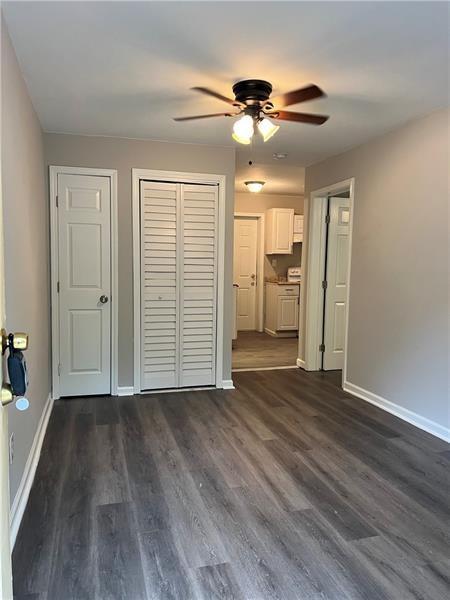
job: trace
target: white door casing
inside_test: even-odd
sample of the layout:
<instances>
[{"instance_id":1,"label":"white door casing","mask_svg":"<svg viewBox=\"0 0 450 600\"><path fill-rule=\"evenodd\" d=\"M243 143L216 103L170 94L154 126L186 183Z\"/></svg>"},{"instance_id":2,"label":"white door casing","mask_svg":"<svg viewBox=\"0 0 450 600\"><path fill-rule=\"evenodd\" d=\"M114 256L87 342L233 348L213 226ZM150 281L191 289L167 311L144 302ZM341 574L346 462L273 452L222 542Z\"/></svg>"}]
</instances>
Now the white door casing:
<instances>
[{"instance_id":1,"label":"white door casing","mask_svg":"<svg viewBox=\"0 0 450 600\"><path fill-rule=\"evenodd\" d=\"M109 177L79 174L59 173L57 181L58 207L57 213L58 233L59 328L59 383L61 396L107 394L111 393L111 182Z\"/></svg>"},{"instance_id":2,"label":"white door casing","mask_svg":"<svg viewBox=\"0 0 450 600\"><path fill-rule=\"evenodd\" d=\"M328 227L328 238L326 272L327 285L325 298L324 339L325 349L323 357L323 370L343 369L344 364L345 348L346 315L347 311L348 263L350 222L350 202L348 198L330 197L329 202L329 209L330 221Z\"/></svg>"},{"instance_id":3,"label":"white door casing","mask_svg":"<svg viewBox=\"0 0 450 600\"><path fill-rule=\"evenodd\" d=\"M233 265L234 273L234 282L239 285L238 291L237 312L237 327L238 331L248 330L252 331L256 329L256 314L257 286L259 282L257 280L257 273L258 219L249 217L235 217L234 222L234 261Z\"/></svg>"},{"instance_id":4,"label":"white door casing","mask_svg":"<svg viewBox=\"0 0 450 600\"><path fill-rule=\"evenodd\" d=\"M146 181L140 181L141 229L141 349L141 367L140 388L144 390L211 385L215 383L217 284L217 224L218 190L217 185L207 185Z\"/></svg>"}]
</instances>

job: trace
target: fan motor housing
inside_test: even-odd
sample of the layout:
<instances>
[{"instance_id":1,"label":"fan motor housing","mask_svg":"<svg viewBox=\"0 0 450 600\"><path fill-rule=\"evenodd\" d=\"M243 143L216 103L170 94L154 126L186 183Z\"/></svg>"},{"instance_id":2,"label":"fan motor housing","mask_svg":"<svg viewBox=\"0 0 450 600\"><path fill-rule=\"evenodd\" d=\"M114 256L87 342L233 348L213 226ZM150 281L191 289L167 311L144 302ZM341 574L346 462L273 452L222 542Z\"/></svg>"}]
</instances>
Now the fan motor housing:
<instances>
[{"instance_id":1,"label":"fan motor housing","mask_svg":"<svg viewBox=\"0 0 450 600\"><path fill-rule=\"evenodd\" d=\"M267 81L255 79L251 79L240 81L233 85L233 91L236 101L249 105L253 105L255 104L260 105L267 102L272 91L272 85Z\"/></svg>"}]
</instances>

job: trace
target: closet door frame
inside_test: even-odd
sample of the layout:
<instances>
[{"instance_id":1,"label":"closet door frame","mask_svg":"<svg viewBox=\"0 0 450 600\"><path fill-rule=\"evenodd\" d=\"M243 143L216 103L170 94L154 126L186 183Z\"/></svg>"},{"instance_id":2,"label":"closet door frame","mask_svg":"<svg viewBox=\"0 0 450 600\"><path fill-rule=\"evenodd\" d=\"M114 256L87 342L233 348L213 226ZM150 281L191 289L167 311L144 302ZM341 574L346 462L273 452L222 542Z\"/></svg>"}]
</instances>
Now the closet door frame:
<instances>
[{"instance_id":1,"label":"closet door frame","mask_svg":"<svg viewBox=\"0 0 450 600\"><path fill-rule=\"evenodd\" d=\"M217 388L224 388L223 373L223 344L224 322L224 294L225 248L225 193L226 179L225 175L142 169L132 168L132 202L133 234L133 282L134 352L134 380L133 385L135 394L141 393L141 318L141 302L140 237L140 180L146 180L177 183L218 185L217 236L217 284L216 327L215 384Z\"/></svg>"}]
</instances>

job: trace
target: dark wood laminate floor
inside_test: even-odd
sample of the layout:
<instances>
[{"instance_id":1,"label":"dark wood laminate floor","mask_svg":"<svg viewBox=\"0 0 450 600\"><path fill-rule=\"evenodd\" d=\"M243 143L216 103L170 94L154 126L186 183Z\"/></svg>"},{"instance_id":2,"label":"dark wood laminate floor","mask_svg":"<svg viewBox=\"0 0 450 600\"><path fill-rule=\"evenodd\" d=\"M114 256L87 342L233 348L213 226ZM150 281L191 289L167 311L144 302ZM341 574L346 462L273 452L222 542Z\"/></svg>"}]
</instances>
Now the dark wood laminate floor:
<instances>
[{"instance_id":1,"label":"dark wood laminate floor","mask_svg":"<svg viewBox=\"0 0 450 600\"><path fill-rule=\"evenodd\" d=\"M293 337L289 338L275 337L263 332L249 331L239 331L237 339L233 341L232 364L233 369L243 369L262 368L286 366L295 366L298 355L298 337Z\"/></svg>"},{"instance_id":2,"label":"dark wood laminate floor","mask_svg":"<svg viewBox=\"0 0 450 600\"><path fill-rule=\"evenodd\" d=\"M235 373L236 391L189 392L114 399L82 399L55 403L36 476L13 555L15 593L19 599L59 600L86 599L139 600L143 599L360 600L441 600L449 595L450 556L448 515L450 457L447 444L338 389L338 373L308 374L299 370Z\"/></svg>"}]
</instances>

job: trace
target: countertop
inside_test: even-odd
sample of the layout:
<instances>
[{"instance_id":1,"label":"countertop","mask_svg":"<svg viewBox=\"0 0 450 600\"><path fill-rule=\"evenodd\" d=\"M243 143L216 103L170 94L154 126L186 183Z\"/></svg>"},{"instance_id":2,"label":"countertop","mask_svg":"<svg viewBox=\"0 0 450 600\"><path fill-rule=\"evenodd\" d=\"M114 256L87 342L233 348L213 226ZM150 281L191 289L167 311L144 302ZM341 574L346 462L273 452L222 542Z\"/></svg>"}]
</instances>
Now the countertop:
<instances>
[{"instance_id":1,"label":"countertop","mask_svg":"<svg viewBox=\"0 0 450 600\"><path fill-rule=\"evenodd\" d=\"M279 281L270 281L270 280L265 282L266 284L285 285L293 286L296 285L300 285L301 282L297 282Z\"/></svg>"}]
</instances>

